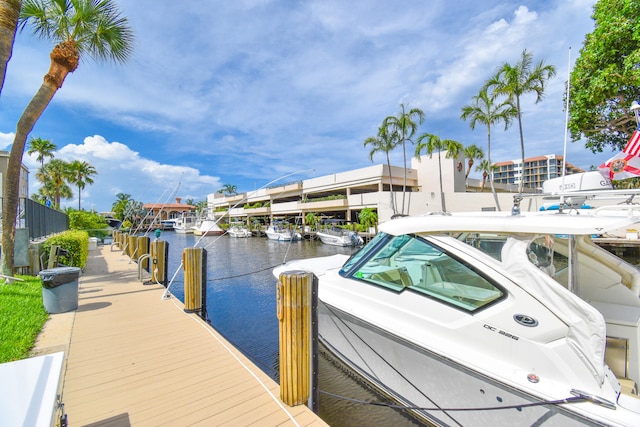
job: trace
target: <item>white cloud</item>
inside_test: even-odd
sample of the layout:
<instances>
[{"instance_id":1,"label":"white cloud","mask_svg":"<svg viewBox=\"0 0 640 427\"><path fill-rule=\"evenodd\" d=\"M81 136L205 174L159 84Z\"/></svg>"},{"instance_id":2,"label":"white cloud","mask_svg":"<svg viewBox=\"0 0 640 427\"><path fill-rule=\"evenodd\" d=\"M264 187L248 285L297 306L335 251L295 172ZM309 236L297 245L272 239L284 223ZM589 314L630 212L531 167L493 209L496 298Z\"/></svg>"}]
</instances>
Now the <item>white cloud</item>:
<instances>
[{"instance_id":1,"label":"white cloud","mask_svg":"<svg viewBox=\"0 0 640 427\"><path fill-rule=\"evenodd\" d=\"M221 183L237 184L239 191L252 190L277 177L302 168L315 168L318 174L328 174L370 165L363 139L374 134L384 117L397 113L401 101L423 109L428 117L419 132L431 132L469 144L486 145L486 133L480 127L473 131L459 119L460 110L502 62L515 62L524 48L558 68L558 76L550 82L544 102L534 105L532 99L525 99L524 128L528 154L560 153L564 130L562 101L569 45L576 56L586 33L594 28L590 17L593 0L569 0L560 2L448 1L407 1L402 3L374 0L347 2L336 0L291 3L266 0L249 0L235 2L124 0L118 3L134 28L136 39L134 55L126 65L114 66L85 61L66 80L31 135L51 139L62 146L60 156L83 156L99 170L97 183L85 190L93 204L109 207L118 191L127 193L144 202L152 202L180 179L180 194L203 195L219 190ZM22 34L17 39L0 104L0 130L12 130L24 108L42 82L51 46ZM492 141L493 161L519 157L517 129L506 132L495 129ZM588 166L594 157L579 144L572 144L570 154ZM394 152L394 162L401 161L401 153ZM8 135L0 134L0 146Z\"/></svg>"},{"instance_id":2,"label":"white cloud","mask_svg":"<svg viewBox=\"0 0 640 427\"><path fill-rule=\"evenodd\" d=\"M15 133L6 133L0 132L0 150L9 150L12 144L15 137Z\"/></svg>"}]
</instances>

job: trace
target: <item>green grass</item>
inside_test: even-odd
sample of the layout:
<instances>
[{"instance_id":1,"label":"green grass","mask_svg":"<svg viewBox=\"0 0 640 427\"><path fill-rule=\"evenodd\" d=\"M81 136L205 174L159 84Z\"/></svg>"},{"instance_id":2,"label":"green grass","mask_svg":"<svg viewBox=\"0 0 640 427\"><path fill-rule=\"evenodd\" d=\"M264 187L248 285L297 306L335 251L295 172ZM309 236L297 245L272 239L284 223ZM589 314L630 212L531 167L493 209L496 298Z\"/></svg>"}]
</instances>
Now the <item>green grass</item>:
<instances>
[{"instance_id":1,"label":"green grass","mask_svg":"<svg viewBox=\"0 0 640 427\"><path fill-rule=\"evenodd\" d=\"M33 346L36 338L48 317L48 314L44 308L42 300L42 287L40 278L31 276L19 276L25 282L16 282L12 284L0 284L0 363L23 359L29 356L29 352Z\"/></svg>"}]
</instances>

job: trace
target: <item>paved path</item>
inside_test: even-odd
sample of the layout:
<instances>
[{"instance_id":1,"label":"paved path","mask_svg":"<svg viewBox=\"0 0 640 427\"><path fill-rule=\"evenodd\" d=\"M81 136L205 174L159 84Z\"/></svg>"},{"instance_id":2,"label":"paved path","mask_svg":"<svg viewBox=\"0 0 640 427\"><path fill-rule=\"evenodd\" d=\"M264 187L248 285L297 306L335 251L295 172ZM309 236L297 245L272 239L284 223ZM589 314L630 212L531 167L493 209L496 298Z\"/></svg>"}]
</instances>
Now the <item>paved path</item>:
<instances>
[{"instance_id":1,"label":"paved path","mask_svg":"<svg viewBox=\"0 0 640 427\"><path fill-rule=\"evenodd\" d=\"M304 406L288 407L279 400L279 386L209 326L195 315L184 313L182 304L176 298L162 299L164 288L158 285L143 285L138 279L137 265L115 248L101 246L92 252L79 282L79 306L77 311L51 315L37 341L33 355L62 351L66 354L66 368L62 380L62 397L70 426L179 426L194 425L326 426L324 422Z\"/></svg>"}]
</instances>

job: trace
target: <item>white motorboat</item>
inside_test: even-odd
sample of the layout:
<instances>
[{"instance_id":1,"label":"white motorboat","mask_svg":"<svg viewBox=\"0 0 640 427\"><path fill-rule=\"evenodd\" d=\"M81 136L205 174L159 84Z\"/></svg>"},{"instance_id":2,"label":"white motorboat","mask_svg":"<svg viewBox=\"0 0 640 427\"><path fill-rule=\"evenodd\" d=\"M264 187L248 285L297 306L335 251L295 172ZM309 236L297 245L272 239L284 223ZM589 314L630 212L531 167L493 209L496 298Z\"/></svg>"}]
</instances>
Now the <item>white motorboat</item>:
<instances>
[{"instance_id":1,"label":"white motorboat","mask_svg":"<svg viewBox=\"0 0 640 427\"><path fill-rule=\"evenodd\" d=\"M610 208L519 213L491 212L428 215L395 219L379 225L380 233L350 259L343 255L294 261L274 269L274 276L290 270L309 270L319 277L318 310L319 338L344 362L421 418L438 425L491 426L537 425L552 426L587 425L640 426L640 405L636 385L640 379L640 271L594 243L592 238L617 230L625 230L640 221L640 207L627 205Z\"/></svg>"},{"instance_id":2,"label":"white motorboat","mask_svg":"<svg viewBox=\"0 0 640 427\"><path fill-rule=\"evenodd\" d=\"M251 237L252 235L251 231L240 223L232 223L228 229L227 232L228 233L230 237L239 238L244 238Z\"/></svg>"},{"instance_id":3,"label":"white motorboat","mask_svg":"<svg viewBox=\"0 0 640 427\"><path fill-rule=\"evenodd\" d=\"M216 221L211 219L203 219L198 221L197 225L192 228L194 235L199 236L220 236L225 232L218 226Z\"/></svg>"},{"instance_id":4,"label":"white motorboat","mask_svg":"<svg viewBox=\"0 0 640 427\"><path fill-rule=\"evenodd\" d=\"M173 228L176 233L181 234L188 234L193 233L195 224L197 223L197 217L190 213L184 213L176 219Z\"/></svg>"},{"instance_id":5,"label":"white motorboat","mask_svg":"<svg viewBox=\"0 0 640 427\"><path fill-rule=\"evenodd\" d=\"M176 218L172 219L160 220L158 228L164 231L167 231L174 230L174 226L176 222Z\"/></svg>"},{"instance_id":6,"label":"white motorboat","mask_svg":"<svg viewBox=\"0 0 640 427\"><path fill-rule=\"evenodd\" d=\"M278 224L271 224L265 231L266 236L269 240L286 241L294 241L301 240L301 234L295 230L284 227Z\"/></svg>"},{"instance_id":7,"label":"white motorboat","mask_svg":"<svg viewBox=\"0 0 640 427\"><path fill-rule=\"evenodd\" d=\"M325 220L320 228L316 233L317 237L325 244L336 246L359 246L364 243L363 239L355 232L341 227L339 226L346 222L343 220L337 220Z\"/></svg>"}]
</instances>

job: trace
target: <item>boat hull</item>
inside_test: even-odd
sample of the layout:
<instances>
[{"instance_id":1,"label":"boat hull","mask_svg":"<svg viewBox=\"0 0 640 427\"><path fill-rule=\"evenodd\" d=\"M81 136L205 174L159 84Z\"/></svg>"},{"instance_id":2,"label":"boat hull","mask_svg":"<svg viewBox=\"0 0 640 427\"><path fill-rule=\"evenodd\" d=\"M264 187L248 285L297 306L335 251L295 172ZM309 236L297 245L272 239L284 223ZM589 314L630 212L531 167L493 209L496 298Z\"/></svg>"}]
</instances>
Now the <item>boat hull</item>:
<instances>
[{"instance_id":1,"label":"boat hull","mask_svg":"<svg viewBox=\"0 0 640 427\"><path fill-rule=\"evenodd\" d=\"M215 221L211 220L203 220L200 224L192 229L194 235L199 236L219 236L224 234L224 230L219 227Z\"/></svg>"},{"instance_id":2,"label":"boat hull","mask_svg":"<svg viewBox=\"0 0 640 427\"><path fill-rule=\"evenodd\" d=\"M175 233L180 234L189 234L193 233L193 229L191 228L174 227L174 229Z\"/></svg>"},{"instance_id":3,"label":"boat hull","mask_svg":"<svg viewBox=\"0 0 640 427\"><path fill-rule=\"evenodd\" d=\"M320 301L318 307L319 335L324 344L339 358L380 389L405 405L418 408L484 408L500 406L521 405L538 402L536 398L413 344ZM533 425L556 426L600 425L554 405L548 405L520 409L465 411L413 410L417 416L437 425L494 426Z\"/></svg>"},{"instance_id":4,"label":"boat hull","mask_svg":"<svg viewBox=\"0 0 640 427\"><path fill-rule=\"evenodd\" d=\"M223 234L225 232L217 230L208 231L204 231L196 229L193 232L194 235L201 236L219 236Z\"/></svg>"},{"instance_id":5,"label":"boat hull","mask_svg":"<svg viewBox=\"0 0 640 427\"><path fill-rule=\"evenodd\" d=\"M316 234L321 241L323 243L328 245L345 247L348 246L357 246L362 244L362 240L355 234L353 238L351 235L336 235L322 232L318 231Z\"/></svg>"},{"instance_id":6,"label":"boat hull","mask_svg":"<svg viewBox=\"0 0 640 427\"><path fill-rule=\"evenodd\" d=\"M269 240L284 241L294 241L301 240L301 237L299 233L281 232L275 232L268 230L267 229L266 234L266 235Z\"/></svg>"}]
</instances>

